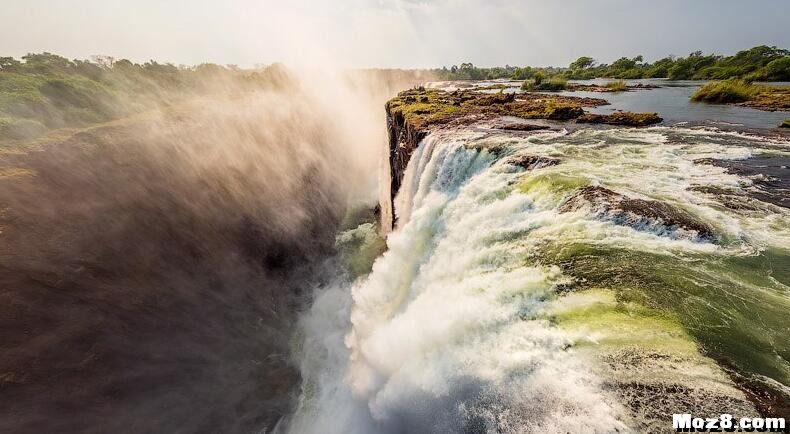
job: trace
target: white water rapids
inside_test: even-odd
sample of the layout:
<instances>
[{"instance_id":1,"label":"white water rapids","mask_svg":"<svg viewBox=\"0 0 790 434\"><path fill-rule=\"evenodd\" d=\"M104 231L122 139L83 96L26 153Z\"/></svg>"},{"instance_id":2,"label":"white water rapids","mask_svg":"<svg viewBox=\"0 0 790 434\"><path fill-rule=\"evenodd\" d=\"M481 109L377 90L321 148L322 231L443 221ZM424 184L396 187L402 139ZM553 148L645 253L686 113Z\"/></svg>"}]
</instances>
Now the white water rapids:
<instances>
[{"instance_id":1,"label":"white water rapids","mask_svg":"<svg viewBox=\"0 0 790 434\"><path fill-rule=\"evenodd\" d=\"M286 429L293 433L510 433L627 432L671 428L671 406L733 412L743 416L756 413L752 405L718 365L702 353L678 315L621 295L642 289L638 280L613 289L604 270L600 282L589 280L602 265L586 266L584 277L574 275L586 262L567 262L579 251L617 251L681 262L687 258L710 263L732 257L753 257L768 249L786 249L790 242L790 213L767 203L756 212L724 208L708 195L687 189L700 184L747 192L752 181L709 165L694 164L696 158L741 159L760 152L787 155L786 144L730 133L698 129L653 128L640 130L621 129L550 132L523 137L466 130L429 136L412 155L395 205L399 228L387 237L388 250L377 259L369 275L319 290L311 310L302 317L300 351L304 385L299 407ZM558 207L577 187L600 184L631 196L658 199L680 207L713 226L719 235L717 243L617 224L580 212L559 213ZM790 292L782 281L771 287L743 279L739 302L770 303L783 310L790 306ZM519 154L558 157L563 163L525 172L504 158ZM773 381L781 384L790 367L781 357L774 367L780 374ZM703 296L684 295L683 300L699 299L713 310L720 309ZM573 291L563 290L581 282L588 285ZM785 342L774 342L780 354Z\"/></svg>"}]
</instances>

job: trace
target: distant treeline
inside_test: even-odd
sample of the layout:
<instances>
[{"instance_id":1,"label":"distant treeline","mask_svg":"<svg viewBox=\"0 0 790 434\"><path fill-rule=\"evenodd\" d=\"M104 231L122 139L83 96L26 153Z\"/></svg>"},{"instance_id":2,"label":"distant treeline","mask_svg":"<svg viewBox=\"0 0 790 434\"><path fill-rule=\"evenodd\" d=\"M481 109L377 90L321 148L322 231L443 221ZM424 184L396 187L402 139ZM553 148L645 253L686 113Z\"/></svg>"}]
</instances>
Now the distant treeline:
<instances>
[{"instance_id":1,"label":"distant treeline","mask_svg":"<svg viewBox=\"0 0 790 434\"><path fill-rule=\"evenodd\" d=\"M669 56L651 63L645 61L642 55L631 58L623 57L610 64L598 64L596 60L590 57L581 57L565 68L550 67L548 68L507 66L503 67L479 68L470 63L464 63L459 66L446 67L431 71L443 80L453 80L506 79L522 80L533 79L536 75L566 79L584 79L603 78L626 79L653 78L667 78L671 80L719 80L738 78L748 81L790 81L790 51L772 46L759 46L741 51L732 56L706 55L699 51L692 53L686 57Z\"/></svg>"},{"instance_id":2,"label":"distant treeline","mask_svg":"<svg viewBox=\"0 0 790 434\"><path fill-rule=\"evenodd\" d=\"M231 93L270 86L281 86L288 82L288 76L283 67L276 65L254 70L243 70L235 67L210 64L188 67L150 62L139 64L123 59L117 60L110 57L96 57L91 60L72 60L47 52L23 56L21 60L10 57L0 57L0 139L21 139L34 137L54 128L85 126L118 118L158 106L166 106L190 97L217 90Z\"/></svg>"}]
</instances>

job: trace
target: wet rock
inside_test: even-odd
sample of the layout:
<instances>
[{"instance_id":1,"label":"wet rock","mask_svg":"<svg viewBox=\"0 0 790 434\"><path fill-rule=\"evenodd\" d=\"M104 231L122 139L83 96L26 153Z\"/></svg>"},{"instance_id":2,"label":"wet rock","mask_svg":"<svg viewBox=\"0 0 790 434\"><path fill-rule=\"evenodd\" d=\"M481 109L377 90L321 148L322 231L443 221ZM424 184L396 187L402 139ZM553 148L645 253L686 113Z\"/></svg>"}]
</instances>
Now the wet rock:
<instances>
[{"instance_id":1,"label":"wet rock","mask_svg":"<svg viewBox=\"0 0 790 434\"><path fill-rule=\"evenodd\" d=\"M679 229L696 232L699 238L706 239L712 239L714 235L711 227L705 223L698 220L684 211L659 201L631 198L604 187L596 186L588 186L580 189L564 202L560 207L560 212L571 212L586 208L590 208L593 213L619 224L641 229L664 227L668 232Z\"/></svg>"},{"instance_id":2,"label":"wet rock","mask_svg":"<svg viewBox=\"0 0 790 434\"><path fill-rule=\"evenodd\" d=\"M477 97L475 103L481 106L487 106L495 104L502 104L509 103L515 101L515 93L508 93L500 92L502 93L486 94Z\"/></svg>"},{"instance_id":3,"label":"wet rock","mask_svg":"<svg viewBox=\"0 0 790 434\"><path fill-rule=\"evenodd\" d=\"M616 112L608 115L596 114L585 114L577 118L577 123L598 124L602 124L639 127L652 125L660 123L664 120L655 113L643 113L621 112Z\"/></svg>"},{"instance_id":4,"label":"wet rock","mask_svg":"<svg viewBox=\"0 0 790 434\"><path fill-rule=\"evenodd\" d=\"M391 111L387 105L387 127L389 146L389 151L386 159L389 169L390 180L388 192L381 191L384 197L380 197L380 226L383 232L388 232L395 226L395 216L393 208L393 201L400 188L408 161L422 139L427 135L428 131L417 127L407 121L402 113Z\"/></svg>"},{"instance_id":5,"label":"wet rock","mask_svg":"<svg viewBox=\"0 0 790 434\"><path fill-rule=\"evenodd\" d=\"M568 84L567 90L575 92L577 91L596 92L607 93L622 92L626 92L638 90L648 90L661 88L661 86L650 84L639 83L632 85L626 85L623 87L618 87L602 85L586 84Z\"/></svg>"},{"instance_id":6,"label":"wet rock","mask_svg":"<svg viewBox=\"0 0 790 434\"><path fill-rule=\"evenodd\" d=\"M726 160L710 158L705 158L694 160L694 164L709 165L725 168L728 173L750 179L752 184L746 191L748 195L761 201L786 208L790 208L790 157L770 155L739 160Z\"/></svg>"},{"instance_id":7,"label":"wet rock","mask_svg":"<svg viewBox=\"0 0 790 434\"><path fill-rule=\"evenodd\" d=\"M735 210L746 211L769 211L776 212L772 204L766 203L750 197L744 193L739 193L738 191L715 186L703 185L694 185L687 188L688 191L701 193L709 196L725 207Z\"/></svg>"},{"instance_id":8,"label":"wet rock","mask_svg":"<svg viewBox=\"0 0 790 434\"><path fill-rule=\"evenodd\" d=\"M557 165L562 161L558 159L550 157L531 155L517 155L509 157L506 161L507 164L518 166L526 170L530 170Z\"/></svg>"},{"instance_id":9,"label":"wet rock","mask_svg":"<svg viewBox=\"0 0 790 434\"><path fill-rule=\"evenodd\" d=\"M550 120L569 120L578 118L584 115L584 112L582 108L577 106L561 106L559 107L555 107L547 110L546 118Z\"/></svg>"},{"instance_id":10,"label":"wet rock","mask_svg":"<svg viewBox=\"0 0 790 434\"><path fill-rule=\"evenodd\" d=\"M534 124L522 123L512 122L514 123L502 123L494 125L492 128L497 129L511 131L518 131L525 132L550 129L549 125L538 125Z\"/></svg>"}]
</instances>

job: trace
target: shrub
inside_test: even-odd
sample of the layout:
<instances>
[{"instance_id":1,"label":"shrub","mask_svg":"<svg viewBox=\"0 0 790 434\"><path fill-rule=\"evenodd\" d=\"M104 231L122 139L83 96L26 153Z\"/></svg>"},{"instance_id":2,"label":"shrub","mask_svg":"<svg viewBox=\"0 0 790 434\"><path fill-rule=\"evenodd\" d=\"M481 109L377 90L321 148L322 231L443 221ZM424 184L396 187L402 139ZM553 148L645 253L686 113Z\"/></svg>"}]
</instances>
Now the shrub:
<instances>
[{"instance_id":1,"label":"shrub","mask_svg":"<svg viewBox=\"0 0 790 434\"><path fill-rule=\"evenodd\" d=\"M567 87L567 81L559 77L555 77L548 80L543 80L542 77L539 81L536 75L536 79L531 82L529 81L525 81L522 86L522 89L528 91L542 91L555 92L565 90Z\"/></svg>"},{"instance_id":2,"label":"shrub","mask_svg":"<svg viewBox=\"0 0 790 434\"><path fill-rule=\"evenodd\" d=\"M747 78L756 81L786 81L790 80L790 56L784 56L786 57L779 58L769 63L764 67L750 74Z\"/></svg>"},{"instance_id":3,"label":"shrub","mask_svg":"<svg viewBox=\"0 0 790 434\"><path fill-rule=\"evenodd\" d=\"M604 86L608 89L618 92L626 91L627 90L627 86L625 81L623 80L615 80L617 81L612 81L605 84Z\"/></svg>"},{"instance_id":4,"label":"shrub","mask_svg":"<svg viewBox=\"0 0 790 434\"><path fill-rule=\"evenodd\" d=\"M735 103L747 101L755 97L760 91L759 86L753 85L746 81L737 79L731 79L707 84L696 91L691 98L694 101L700 101L712 103Z\"/></svg>"}]
</instances>

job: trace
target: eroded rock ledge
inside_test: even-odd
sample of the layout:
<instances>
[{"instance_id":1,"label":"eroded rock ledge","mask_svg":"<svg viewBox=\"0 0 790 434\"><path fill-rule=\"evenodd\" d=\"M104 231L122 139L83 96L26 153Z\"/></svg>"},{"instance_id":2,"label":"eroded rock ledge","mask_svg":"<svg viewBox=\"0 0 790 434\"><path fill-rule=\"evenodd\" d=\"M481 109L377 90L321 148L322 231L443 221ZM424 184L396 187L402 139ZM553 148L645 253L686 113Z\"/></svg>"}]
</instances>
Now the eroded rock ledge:
<instances>
[{"instance_id":1,"label":"eroded rock ledge","mask_svg":"<svg viewBox=\"0 0 790 434\"><path fill-rule=\"evenodd\" d=\"M496 122L496 129L525 131L544 127L512 127L501 122L500 118L506 116L528 119L559 121L579 120L580 122L618 125L643 126L660 122L661 118L653 114L619 112L612 115L587 115L583 108L602 106L608 104L605 99L575 97L552 94L530 93L487 93L470 90L445 91L420 87L402 92L386 104L389 147L387 156L382 168L386 170L382 175L389 176L390 182L382 186L380 195L381 217L381 230L386 233L395 226L395 216L393 210L393 202L403 182L403 176L410 157L421 141L430 131L484 122Z\"/></svg>"}]
</instances>

